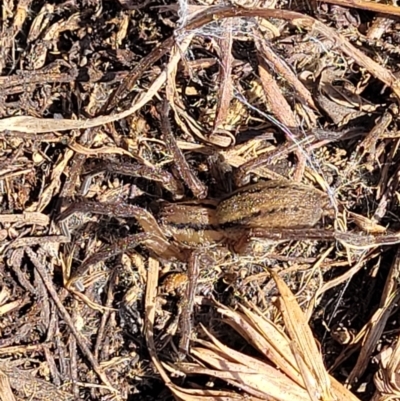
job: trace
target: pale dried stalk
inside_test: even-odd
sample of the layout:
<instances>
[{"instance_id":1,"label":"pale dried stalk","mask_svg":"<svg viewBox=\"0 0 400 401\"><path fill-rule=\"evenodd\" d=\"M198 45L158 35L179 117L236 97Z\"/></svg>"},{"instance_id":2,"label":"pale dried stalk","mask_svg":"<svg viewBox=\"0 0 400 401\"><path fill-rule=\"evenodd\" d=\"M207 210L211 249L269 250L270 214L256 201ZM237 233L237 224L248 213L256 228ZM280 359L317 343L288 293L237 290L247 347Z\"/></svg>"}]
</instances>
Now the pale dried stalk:
<instances>
[{"instance_id":1,"label":"pale dried stalk","mask_svg":"<svg viewBox=\"0 0 400 401\"><path fill-rule=\"evenodd\" d=\"M20 214L0 214L0 223L5 224L17 223L18 224L30 224L34 225L47 226L49 223L49 217L43 213L37 212L25 212Z\"/></svg>"}]
</instances>

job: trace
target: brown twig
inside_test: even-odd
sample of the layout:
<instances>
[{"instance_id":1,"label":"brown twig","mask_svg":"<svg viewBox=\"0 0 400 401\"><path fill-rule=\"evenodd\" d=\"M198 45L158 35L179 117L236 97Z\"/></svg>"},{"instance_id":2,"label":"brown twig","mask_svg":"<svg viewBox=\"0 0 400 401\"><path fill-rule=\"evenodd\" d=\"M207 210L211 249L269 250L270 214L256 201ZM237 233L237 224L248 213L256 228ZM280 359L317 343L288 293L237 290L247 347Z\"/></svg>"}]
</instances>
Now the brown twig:
<instances>
[{"instance_id":1,"label":"brown twig","mask_svg":"<svg viewBox=\"0 0 400 401\"><path fill-rule=\"evenodd\" d=\"M87 347L85 338L81 334L76 328L72 319L62 303L61 302L54 286L48 275L46 269L38 258L35 252L30 248L26 246L25 251L28 256L41 276L49 294L55 303L60 314L74 336L82 352L91 364L94 370L102 381L112 393L118 392L112 386L107 377L98 364L89 348Z\"/></svg>"}]
</instances>

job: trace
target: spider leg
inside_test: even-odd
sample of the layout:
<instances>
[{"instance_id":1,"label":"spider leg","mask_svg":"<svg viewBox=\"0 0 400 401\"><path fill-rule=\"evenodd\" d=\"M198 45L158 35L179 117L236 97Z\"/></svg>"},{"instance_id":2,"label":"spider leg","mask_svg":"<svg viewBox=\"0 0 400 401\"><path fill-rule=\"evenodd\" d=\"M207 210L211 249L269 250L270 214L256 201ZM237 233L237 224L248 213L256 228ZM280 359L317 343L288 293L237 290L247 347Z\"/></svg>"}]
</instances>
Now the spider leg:
<instances>
[{"instance_id":1,"label":"spider leg","mask_svg":"<svg viewBox=\"0 0 400 401\"><path fill-rule=\"evenodd\" d=\"M342 243L344 245L350 248L357 249L368 249L380 246L387 245L392 245L400 243L400 232L394 232L386 234L380 235L370 235L366 234L360 235L354 233L342 232L335 232L335 239Z\"/></svg>"},{"instance_id":2,"label":"spider leg","mask_svg":"<svg viewBox=\"0 0 400 401\"><path fill-rule=\"evenodd\" d=\"M331 241L335 239L335 231L331 230L322 229L316 228L273 228L263 229L258 228L254 229L251 229L248 234L249 236L257 238L264 238L272 240L280 241L299 240L312 240Z\"/></svg>"},{"instance_id":3,"label":"spider leg","mask_svg":"<svg viewBox=\"0 0 400 401\"><path fill-rule=\"evenodd\" d=\"M286 228L269 228L267 229L257 228L250 230L237 239L234 248L236 252L241 253L246 250L247 243L253 238L261 238L276 241L288 241L293 240L302 241L306 240L325 241L338 241L347 247L354 249L368 249L379 246L386 245L391 245L400 243L400 232L396 232L380 235L362 234L315 228L296 228L292 229Z\"/></svg>"},{"instance_id":4,"label":"spider leg","mask_svg":"<svg viewBox=\"0 0 400 401\"><path fill-rule=\"evenodd\" d=\"M238 236L233 246L234 251L240 254L247 253L248 251L248 245L251 241L252 238L261 238L275 242L292 241L290 240L300 241L309 240L332 241L336 239L336 232L332 230L328 230L315 228L266 228L254 228L245 232Z\"/></svg>"},{"instance_id":5,"label":"spider leg","mask_svg":"<svg viewBox=\"0 0 400 401\"><path fill-rule=\"evenodd\" d=\"M187 251L181 249L167 239L154 217L146 210L135 205L127 204L123 202L108 204L85 200L81 202L72 204L59 216L58 221L65 232L66 228L64 222L68 217L78 212L105 215L111 215L116 217L129 218L135 218L144 232L132 235L118 241L114 244L106 246L104 249L88 257L80 266L69 280L69 284L81 277L88 269L92 265L111 258L128 250L133 249L139 245L144 245L152 252L161 258L166 259L175 259L183 261L187 260Z\"/></svg>"},{"instance_id":6,"label":"spider leg","mask_svg":"<svg viewBox=\"0 0 400 401\"><path fill-rule=\"evenodd\" d=\"M141 226L144 232L152 233L166 240L166 238L153 215L146 210L138 206L128 204L123 202L109 203L108 204L85 200L80 202L71 204L65 211L61 213L57 220L61 222L68 218L70 216L76 213L90 213L102 215L109 215L124 218L135 218L140 226Z\"/></svg>"},{"instance_id":7,"label":"spider leg","mask_svg":"<svg viewBox=\"0 0 400 401\"><path fill-rule=\"evenodd\" d=\"M148 249L156 254L160 257L166 259L170 259L187 260L187 253L168 241L164 238L152 233L145 233L136 234L130 235L125 238L118 241L114 244L104 247L101 251L97 252L85 259L75 272L71 276L68 281L68 286L71 285L86 273L90 266L102 262L127 251L131 250L140 245L145 245Z\"/></svg>"},{"instance_id":8,"label":"spider leg","mask_svg":"<svg viewBox=\"0 0 400 401\"><path fill-rule=\"evenodd\" d=\"M172 194L175 199L181 199L184 194L184 189L182 183L178 180L169 172L151 165L145 165L137 163L131 163L111 161L103 161L102 163L98 164L96 168L88 173L82 187L82 195L85 195L87 191L91 181L94 176L106 171L113 174L120 174L126 176L138 177L150 180L158 183L166 190Z\"/></svg>"},{"instance_id":9,"label":"spider leg","mask_svg":"<svg viewBox=\"0 0 400 401\"><path fill-rule=\"evenodd\" d=\"M179 360L183 360L189 352L189 348L192 330L193 326L192 321L192 315L194 307L197 285L200 269L200 265L205 263L201 260L204 250L196 250L191 252L188 262L187 272L188 282L186 286L185 293L180 305L181 310L180 323L181 338L179 344Z\"/></svg>"}]
</instances>

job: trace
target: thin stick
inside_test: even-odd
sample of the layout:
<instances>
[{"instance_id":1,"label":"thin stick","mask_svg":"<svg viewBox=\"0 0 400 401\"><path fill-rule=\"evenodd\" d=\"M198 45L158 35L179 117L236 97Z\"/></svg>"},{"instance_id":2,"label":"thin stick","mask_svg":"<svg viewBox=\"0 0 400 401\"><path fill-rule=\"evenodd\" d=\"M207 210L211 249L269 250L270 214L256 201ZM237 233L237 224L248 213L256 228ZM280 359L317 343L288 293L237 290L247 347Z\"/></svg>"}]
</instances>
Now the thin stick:
<instances>
[{"instance_id":1,"label":"thin stick","mask_svg":"<svg viewBox=\"0 0 400 401\"><path fill-rule=\"evenodd\" d=\"M69 314L63 305L52 282L49 277L47 271L31 248L27 247L25 251L34 265L41 277L45 285L47 290L55 303L60 314L74 336L82 352L91 364L93 369L102 381L112 393L117 393L117 389L113 388L107 377L98 364L89 348L87 347L85 338L81 334L76 328Z\"/></svg>"}]
</instances>

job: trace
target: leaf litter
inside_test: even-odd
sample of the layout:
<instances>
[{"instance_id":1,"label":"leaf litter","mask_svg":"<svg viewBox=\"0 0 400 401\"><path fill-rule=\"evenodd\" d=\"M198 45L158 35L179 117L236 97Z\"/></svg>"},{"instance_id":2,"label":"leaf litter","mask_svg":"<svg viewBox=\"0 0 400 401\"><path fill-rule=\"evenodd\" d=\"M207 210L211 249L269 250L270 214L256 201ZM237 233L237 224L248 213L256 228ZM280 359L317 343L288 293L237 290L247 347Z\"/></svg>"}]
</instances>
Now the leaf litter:
<instances>
[{"instance_id":1,"label":"leaf litter","mask_svg":"<svg viewBox=\"0 0 400 401\"><path fill-rule=\"evenodd\" d=\"M268 400L373 400L400 399L398 380L399 353L398 328L399 277L398 164L399 33L398 6L364 1L331 0L317 4L291 3L283 1L225 4L207 2L170 4L155 2L68 0L64 2L4 0L1 5L0 31L0 285L0 344L1 400L91 399ZM166 260L149 252L155 244L175 255L177 251L160 230L153 215L161 201L212 202L240 187L264 179L300 181L328 195L335 214L322 223L339 233L336 242L316 241L310 230L301 241L270 242L257 238L243 255L213 244L202 248L207 255L183 292L165 293L166 284L184 283L192 268L190 259ZM144 236L135 220L146 217L149 236ZM181 336L190 344L187 356L180 353ZM70 208L77 211L65 221L59 217ZM92 214L81 206L92 201Z\"/></svg>"}]
</instances>

